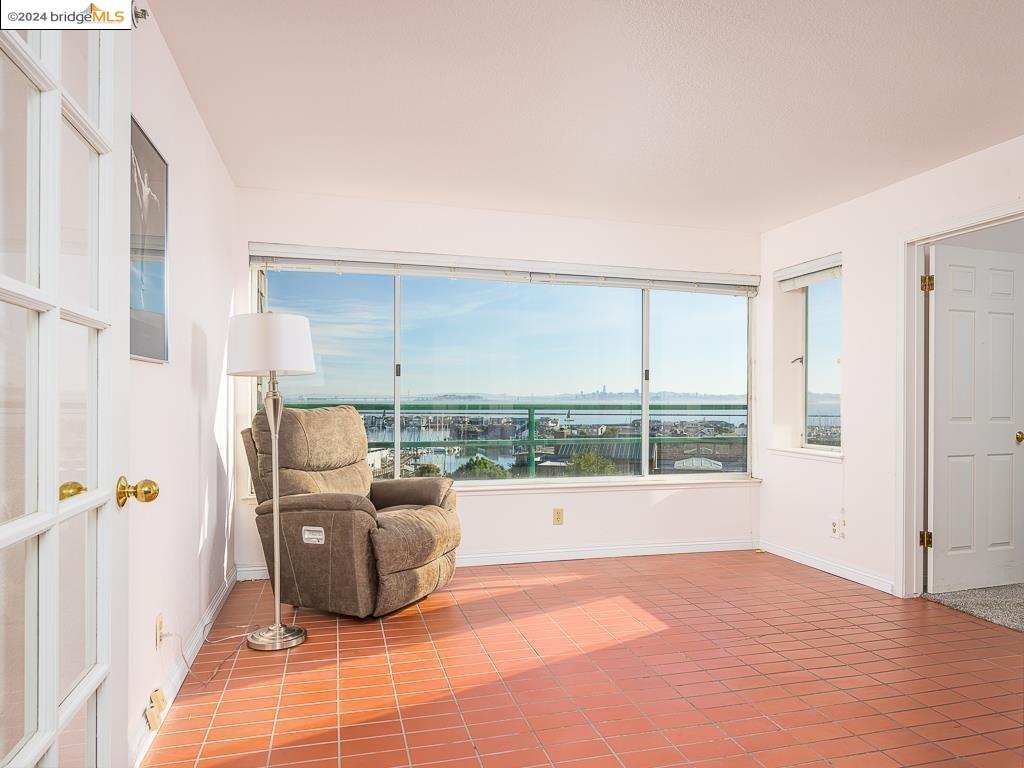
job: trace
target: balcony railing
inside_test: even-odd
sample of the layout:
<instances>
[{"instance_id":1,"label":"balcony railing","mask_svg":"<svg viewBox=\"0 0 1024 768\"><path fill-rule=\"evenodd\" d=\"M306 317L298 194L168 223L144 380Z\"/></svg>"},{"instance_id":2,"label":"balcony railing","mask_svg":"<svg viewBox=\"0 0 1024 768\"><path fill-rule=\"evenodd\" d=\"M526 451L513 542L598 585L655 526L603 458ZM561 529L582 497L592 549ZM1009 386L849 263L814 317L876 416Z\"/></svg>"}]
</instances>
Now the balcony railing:
<instances>
[{"instance_id":1,"label":"balcony railing","mask_svg":"<svg viewBox=\"0 0 1024 768\"><path fill-rule=\"evenodd\" d=\"M438 473L464 477L482 477L471 472L490 463L496 476L523 477L642 474L642 406L638 403L565 402L561 403L503 402L402 402L399 446L402 475ZM746 433L747 404L657 403L649 405L648 474L747 471ZM360 402L292 401L288 408L315 408L341 404L352 405L364 416L371 452L371 465L376 477L391 477L394 473L394 404L390 402ZM460 469L472 460L479 463L460 473Z\"/></svg>"}]
</instances>

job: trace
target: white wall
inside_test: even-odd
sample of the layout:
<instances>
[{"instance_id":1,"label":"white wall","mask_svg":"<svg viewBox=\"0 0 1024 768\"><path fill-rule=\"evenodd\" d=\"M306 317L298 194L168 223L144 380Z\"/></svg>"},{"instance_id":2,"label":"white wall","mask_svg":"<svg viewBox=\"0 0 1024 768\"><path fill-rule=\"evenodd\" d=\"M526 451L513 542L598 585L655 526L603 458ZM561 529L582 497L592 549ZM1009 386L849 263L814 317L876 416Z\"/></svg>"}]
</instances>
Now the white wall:
<instances>
[{"instance_id":1,"label":"white wall","mask_svg":"<svg viewBox=\"0 0 1024 768\"><path fill-rule=\"evenodd\" d=\"M716 230L634 224L515 213L239 189L236 249L245 253L249 241L420 252L505 259L524 259L752 274L759 272L760 244L758 235ZM460 563L477 563L702 549L751 548L756 514L756 483L742 481L690 489L682 483L608 490L565 488L511 494L507 491L463 492L458 501L463 530ZM253 500L242 500L237 509L236 561L243 577L265 573L263 553L255 529ZM245 389L238 389L238 428L251 417L244 406ZM560 528L551 524L553 507L564 507L567 522ZM242 467L238 482L246 482Z\"/></svg>"},{"instance_id":2,"label":"white wall","mask_svg":"<svg viewBox=\"0 0 1024 768\"><path fill-rule=\"evenodd\" d=\"M666 484L637 481L621 487L588 488L567 483L553 488L505 489L464 488L458 491L458 508L463 535L457 556L460 566L646 554L752 549L757 542L757 481L695 481ZM266 578L267 574L260 543L255 531L255 501L241 498L237 506L236 558L240 578ZM564 509L564 525L552 525L552 510L557 507Z\"/></svg>"},{"instance_id":3,"label":"white wall","mask_svg":"<svg viewBox=\"0 0 1024 768\"><path fill-rule=\"evenodd\" d=\"M590 489L568 486L558 489L459 491L458 504L464 540L458 554L460 564L469 565L641 554L748 549L756 547L757 481L699 482L691 478L691 482L666 486L640 481L627 488ZM564 508L564 525L552 526L552 507Z\"/></svg>"},{"instance_id":4,"label":"white wall","mask_svg":"<svg viewBox=\"0 0 1024 768\"><path fill-rule=\"evenodd\" d=\"M159 652L155 650L154 629L157 613L163 613L165 630L187 639L194 637L217 596L234 580L231 517L233 487L229 475L231 438L230 395L223 373L225 338L233 291L246 270L245 256L232 249L235 188L211 140L152 16L133 33L132 112L169 164L169 229L168 250L170 364L162 365L133 361L130 365L131 398L123 415L130 423L130 461L124 472L134 481L148 476L158 482L162 491L156 502L127 506L130 527L129 648L130 705L133 716L128 732L134 749L144 732L141 714L151 689L162 684L173 695L181 675L177 637L168 638Z\"/></svg>"},{"instance_id":5,"label":"white wall","mask_svg":"<svg viewBox=\"0 0 1024 768\"><path fill-rule=\"evenodd\" d=\"M762 290L757 303L758 372L753 420L765 440L758 448L759 471L763 479L760 498L761 546L883 589L890 589L897 580L896 529L903 491L902 477L898 477L898 406L903 397L900 375L904 311L903 280L905 240L943 232L1015 207L1024 210L1024 136L769 232L763 235ZM773 270L837 252L843 252L843 314L842 385L843 461L838 463L772 451L784 446L786 431L776 429L774 409L785 398L771 388L787 377L776 368L792 359L784 339L772 340L780 294L769 285ZM846 539L831 538L831 520L845 509Z\"/></svg>"},{"instance_id":6,"label":"white wall","mask_svg":"<svg viewBox=\"0 0 1024 768\"><path fill-rule=\"evenodd\" d=\"M759 235L721 230L651 225L405 203L399 203L243 189L238 192L239 237L243 248L247 241L405 251L513 259L527 259L656 268L756 274L759 269Z\"/></svg>"}]
</instances>

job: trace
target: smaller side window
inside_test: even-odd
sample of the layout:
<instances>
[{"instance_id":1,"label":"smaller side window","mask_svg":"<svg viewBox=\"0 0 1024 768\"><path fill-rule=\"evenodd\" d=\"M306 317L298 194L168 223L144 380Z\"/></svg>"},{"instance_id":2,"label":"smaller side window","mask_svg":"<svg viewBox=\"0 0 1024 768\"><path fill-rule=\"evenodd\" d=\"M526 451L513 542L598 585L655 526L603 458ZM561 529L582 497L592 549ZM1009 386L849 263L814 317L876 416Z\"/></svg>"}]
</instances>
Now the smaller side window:
<instances>
[{"instance_id":1,"label":"smaller side window","mask_svg":"<svg viewBox=\"0 0 1024 768\"><path fill-rule=\"evenodd\" d=\"M809 447L840 448L842 431L840 411L841 389L841 329L842 277L835 277L807 285L805 319L805 407L804 444Z\"/></svg>"}]
</instances>

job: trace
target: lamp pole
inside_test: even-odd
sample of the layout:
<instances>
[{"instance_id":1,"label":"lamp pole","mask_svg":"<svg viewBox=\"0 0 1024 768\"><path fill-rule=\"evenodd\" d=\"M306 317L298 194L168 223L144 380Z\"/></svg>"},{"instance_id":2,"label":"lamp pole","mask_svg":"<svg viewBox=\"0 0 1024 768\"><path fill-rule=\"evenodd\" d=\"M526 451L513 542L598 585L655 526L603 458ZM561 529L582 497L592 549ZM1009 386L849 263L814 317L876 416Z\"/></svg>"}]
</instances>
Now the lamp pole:
<instances>
[{"instance_id":1,"label":"lamp pole","mask_svg":"<svg viewBox=\"0 0 1024 768\"><path fill-rule=\"evenodd\" d=\"M253 425L255 432L257 419L266 416L271 439L272 498L273 586L275 606L273 624L248 633L247 642L249 648L262 651L280 650L296 646L305 641L307 633L303 627L283 623L281 615L281 534L279 437L285 403L278 387L278 377L284 375L307 375L316 371L309 320L301 315L282 313L258 312L232 316L229 322L226 373L231 376L267 377L267 387L264 397L264 413L257 415ZM258 465L253 471L260 472Z\"/></svg>"},{"instance_id":2,"label":"lamp pole","mask_svg":"<svg viewBox=\"0 0 1024 768\"><path fill-rule=\"evenodd\" d=\"M280 580L280 499L279 476L279 434L283 410L283 398L279 390L276 370L270 370L267 389L264 399L265 410L271 437L272 485L272 502L274 569L273 575L275 610L273 625L253 632L247 638L248 647L255 650L267 651L284 649L296 646L304 642L307 636L306 630L301 626L283 624L281 617Z\"/></svg>"},{"instance_id":3,"label":"lamp pole","mask_svg":"<svg viewBox=\"0 0 1024 768\"><path fill-rule=\"evenodd\" d=\"M279 391L276 371L270 371L268 390L265 397L265 405L271 437L272 449L272 474L274 573L275 616L274 627L281 627L280 574L280 520L279 457L279 433L282 415L283 400Z\"/></svg>"}]
</instances>

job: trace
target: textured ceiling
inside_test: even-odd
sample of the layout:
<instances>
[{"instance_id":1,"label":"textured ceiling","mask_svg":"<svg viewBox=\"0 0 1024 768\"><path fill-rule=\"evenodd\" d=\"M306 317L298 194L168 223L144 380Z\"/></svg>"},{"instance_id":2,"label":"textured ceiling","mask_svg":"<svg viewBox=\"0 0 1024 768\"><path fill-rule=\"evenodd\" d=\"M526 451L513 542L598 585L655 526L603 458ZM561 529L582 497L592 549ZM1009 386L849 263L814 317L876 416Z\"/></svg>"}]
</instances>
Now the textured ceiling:
<instances>
[{"instance_id":1,"label":"textured ceiling","mask_svg":"<svg viewBox=\"0 0 1024 768\"><path fill-rule=\"evenodd\" d=\"M149 0L152 9L226 164L238 186L609 219L759 231L792 220L1024 133L1024 2L1017 0L435 0L307 0L301 3L257 0Z\"/></svg>"}]
</instances>

